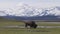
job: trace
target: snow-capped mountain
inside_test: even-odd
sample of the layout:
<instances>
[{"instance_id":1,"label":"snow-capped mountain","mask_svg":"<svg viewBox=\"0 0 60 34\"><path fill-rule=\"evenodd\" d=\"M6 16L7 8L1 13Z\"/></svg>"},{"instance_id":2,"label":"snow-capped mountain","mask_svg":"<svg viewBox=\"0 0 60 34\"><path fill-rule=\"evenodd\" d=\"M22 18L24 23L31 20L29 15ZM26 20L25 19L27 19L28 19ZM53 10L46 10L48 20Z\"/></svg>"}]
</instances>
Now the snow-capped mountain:
<instances>
[{"instance_id":1,"label":"snow-capped mountain","mask_svg":"<svg viewBox=\"0 0 60 34\"><path fill-rule=\"evenodd\" d=\"M0 16L23 16L27 17L40 16L60 16L60 7L56 6L51 8L43 8L45 9L41 8L36 8L32 7L27 4L23 3L18 4L15 8L11 9L8 9L4 11L0 11Z\"/></svg>"}]
</instances>

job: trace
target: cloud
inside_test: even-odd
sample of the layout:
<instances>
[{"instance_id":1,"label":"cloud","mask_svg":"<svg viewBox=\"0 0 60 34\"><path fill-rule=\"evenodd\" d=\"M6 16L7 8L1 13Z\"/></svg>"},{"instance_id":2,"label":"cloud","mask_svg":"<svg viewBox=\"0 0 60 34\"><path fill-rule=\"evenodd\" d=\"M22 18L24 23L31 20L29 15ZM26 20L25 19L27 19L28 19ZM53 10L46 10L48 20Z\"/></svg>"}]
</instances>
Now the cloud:
<instances>
[{"instance_id":1,"label":"cloud","mask_svg":"<svg viewBox=\"0 0 60 34\"><path fill-rule=\"evenodd\" d=\"M25 0L27 1L23 0L12 0L6 1L8 0L1 2L1 0L0 1L0 9L6 8L10 8L15 7L16 4L21 3L21 2L26 3L34 7L43 8L55 6L60 6L60 4L59 0Z\"/></svg>"},{"instance_id":2,"label":"cloud","mask_svg":"<svg viewBox=\"0 0 60 34\"><path fill-rule=\"evenodd\" d=\"M4 9L13 8L15 5L15 3L9 2L0 2L0 9Z\"/></svg>"},{"instance_id":3,"label":"cloud","mask_svg":"<svg viewBox=\"0 0 60 34\"><path fill-rule=\"evenodd\" d=\"M58 3L48 3L44 2L41 2L37 3L33 3L32 5L33 7L44 8L52 7L56 6L60 6L60 4Z\"/></svg>"}]
</instances>

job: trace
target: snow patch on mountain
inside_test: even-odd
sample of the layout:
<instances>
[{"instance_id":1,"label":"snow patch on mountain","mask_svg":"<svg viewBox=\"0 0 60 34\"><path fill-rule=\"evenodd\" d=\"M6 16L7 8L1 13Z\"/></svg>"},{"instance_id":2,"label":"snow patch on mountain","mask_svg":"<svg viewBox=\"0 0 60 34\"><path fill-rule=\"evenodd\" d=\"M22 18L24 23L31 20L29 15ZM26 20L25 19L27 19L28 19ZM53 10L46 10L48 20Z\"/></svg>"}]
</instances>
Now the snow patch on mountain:
<instances>
[{"instance_id":1,"label":"snow patch on mountain","mask_svg":"<svg viewBox=\"0 0 60 34\"><path fill-rule=\"evenodd\" d=\"M42 9L40 8L34 8L27 4L23 3L18 3L20 4L16 5L16 7L12 9L8 9L4 11L0 11L0 16L9 16L7 15L14 16L25 16L29 17L36 16L46 16L50 15L51 17L51 15L56 16L60 16L60 7L55 6L57 7L47 8Z\"/></svg>"}]
</instances>

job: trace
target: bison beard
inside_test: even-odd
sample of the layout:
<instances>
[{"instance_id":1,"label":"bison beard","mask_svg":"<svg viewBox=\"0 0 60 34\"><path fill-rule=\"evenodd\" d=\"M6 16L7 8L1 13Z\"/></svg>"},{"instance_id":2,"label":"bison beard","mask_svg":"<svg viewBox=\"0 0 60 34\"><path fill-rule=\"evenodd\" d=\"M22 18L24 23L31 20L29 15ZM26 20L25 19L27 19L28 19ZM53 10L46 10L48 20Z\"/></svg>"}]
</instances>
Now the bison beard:
<instances>
[{"instance_id":1,"label":"bison beard","mask_svg":"<svg viewBox=\"0 0 60 34\"><path fill-rule=\"evenodd\" d=\"M30 23L25 23L25 27L30 26L32 28L37 28L37 25L33 20L30 25Z\"/></svg>"}]
</instances>

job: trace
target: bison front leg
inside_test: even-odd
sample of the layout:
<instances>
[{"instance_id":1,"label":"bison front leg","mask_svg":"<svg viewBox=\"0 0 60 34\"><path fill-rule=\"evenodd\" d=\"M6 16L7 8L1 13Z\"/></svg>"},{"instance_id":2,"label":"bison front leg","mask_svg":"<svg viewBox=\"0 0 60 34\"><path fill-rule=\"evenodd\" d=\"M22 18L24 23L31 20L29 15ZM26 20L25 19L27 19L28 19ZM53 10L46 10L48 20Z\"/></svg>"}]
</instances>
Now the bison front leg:
<instances>
[{"instance_id":1,"label":"bison front leg","mask_svg":"<svg viewBox=\"0 0 60 34\"><path fill-rule=\"evenodd\" d=\"M26 24L25 22L25 28L29 27L28 26L27 22Z\"/></svg>"}]
</instances>

